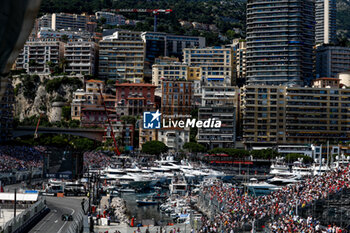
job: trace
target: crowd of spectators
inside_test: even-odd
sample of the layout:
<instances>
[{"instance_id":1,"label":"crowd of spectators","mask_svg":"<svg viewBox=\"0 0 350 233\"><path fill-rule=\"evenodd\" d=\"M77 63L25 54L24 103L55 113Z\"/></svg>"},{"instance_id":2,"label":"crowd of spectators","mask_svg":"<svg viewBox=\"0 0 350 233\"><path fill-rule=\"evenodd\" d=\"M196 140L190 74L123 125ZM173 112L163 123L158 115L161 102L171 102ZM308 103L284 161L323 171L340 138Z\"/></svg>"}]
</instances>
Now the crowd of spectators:
<instances>
[{"instance_id":1,"label":"crowd of spectators","mask_svg":"<svg viewBox=\"0 0 350 233\"><path fill-rule=\"evenodd\" d=\"M24 171L29 170L32 168L43 167L43 156L45 148L41 146L15 146L5 145L0 147L0 172Z\"/></svg>"},{"instance_id":2,"label":"crowd of spectators","mask_svg":"<svg viewBox=\"0 0 350 233\"><path fill-rule=\"evenodd\" d=\"M327 227L321 227L320 222L314 219L310 216L306 219L304 219L296 215L293 216L289 215L285 215L287 216L282 216L277 220L270 223L269 222L269 227L270 231L274 233L291 232L295 232L316 233L321 232L330 233L339 233L346 232L341 229L341 228L334 225L330 225Z\"/></svg>"},{"instance_id":3,"label":"crowd of spectators","mask_svg":"<svg viewBox=\"0 0 350 233\"><path fill-rule=\"evenodd\" d=\"M87 167L103 168L107 167L111 165L111 157L108 156L101 152L85 152L84 155L84 167Z\"/></svg>"},{"instance_id":4,"label":"crowd of spectators","mask_svg":"<svg viewBox=\"0 0 350 233\"><path fill-rule=\"evenodd\" d=\"M257 197L242 193L242 190L231 186L220 181L217 181L211 185L204 188L203 193L216 203L219 209L218 214L212 219L205 221L204 227L202 232L217 232L209 229L224 229L225 232L231 232L232 229L238 229L243 228L245 223L253 224L256 220L266 221L272 232L334 232L332 231L320 229L319 225L313 221L304 221L297 217L296 208L303 208L308 205L317 200L326 199L328 195L337 193L350 186L350 178L349 167L335 169L322 175L308 178L304 181L290 186L286 186L277 191L272 192L271 194ZM345 232L347 231L335 227L336 233ZM271 219L279 219L272 222Z\"/></svg>"}]
</instances>

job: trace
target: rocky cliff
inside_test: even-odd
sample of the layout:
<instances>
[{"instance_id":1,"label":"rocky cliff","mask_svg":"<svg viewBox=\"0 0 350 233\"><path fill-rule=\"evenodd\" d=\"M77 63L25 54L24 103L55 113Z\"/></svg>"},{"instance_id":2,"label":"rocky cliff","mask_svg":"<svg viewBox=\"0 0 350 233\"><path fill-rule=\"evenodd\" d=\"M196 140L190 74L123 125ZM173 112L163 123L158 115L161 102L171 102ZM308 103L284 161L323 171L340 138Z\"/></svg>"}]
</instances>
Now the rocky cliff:
<instances>
[{"instance_id":1,"label":"rocky cliff","mask_svg":"<svg viewBox=\"0 0 350 233\"><path fill-rule=\"evenodd\" d=\"M72 95L75 90L83 86L82 77L52 76L54 77L43 75L20 75L18 76L14 76L12 83L14 87L15 97L15 107L14 105L15 116L21 121L25 118L37 115L44 113L49 119L50 122L55 114L52 107L52 102L65 102L68 106L72 100Z\"/></svg>"}]
</instances>

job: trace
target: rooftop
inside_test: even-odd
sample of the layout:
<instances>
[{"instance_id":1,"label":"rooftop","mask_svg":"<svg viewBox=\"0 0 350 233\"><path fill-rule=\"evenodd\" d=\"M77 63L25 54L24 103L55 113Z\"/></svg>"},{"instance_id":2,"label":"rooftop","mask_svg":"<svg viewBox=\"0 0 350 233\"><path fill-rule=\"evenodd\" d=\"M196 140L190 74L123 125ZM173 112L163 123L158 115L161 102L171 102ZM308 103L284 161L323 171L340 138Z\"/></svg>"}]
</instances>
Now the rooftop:
<instances>
[{"instance_id":1,"label":"rooftop","mask_svg":"<svg viewBox=\"0 0 350 233\"><path fill-rule=\"evenodd\" d=\"M156 86L151 84L145 83L116 83L116 86L119 87L143 87L141 86L148 87L152 87L156 88Z\"/></svg>"},{"instance_id":2,"label":"rooftop","mask_svg":"<svg viewBox=\"0 0 350 233\"><path fill-rule=\"evenodd\" d=\"M104 81L91 79L86 81L87 82L91 82L104 83Z\"/></svg>"},{"instance_id":3,"label":"rooftop","mask_svg":"<svg viewBox=\"0 0 350 233\"><path fill-rule=\"evenodd\" d=\"M322 77L317 79L316 79L313 81L326 80L334 81L338 81L341 79L335 78L326 77Z\"/></svg>"}]
</instances>

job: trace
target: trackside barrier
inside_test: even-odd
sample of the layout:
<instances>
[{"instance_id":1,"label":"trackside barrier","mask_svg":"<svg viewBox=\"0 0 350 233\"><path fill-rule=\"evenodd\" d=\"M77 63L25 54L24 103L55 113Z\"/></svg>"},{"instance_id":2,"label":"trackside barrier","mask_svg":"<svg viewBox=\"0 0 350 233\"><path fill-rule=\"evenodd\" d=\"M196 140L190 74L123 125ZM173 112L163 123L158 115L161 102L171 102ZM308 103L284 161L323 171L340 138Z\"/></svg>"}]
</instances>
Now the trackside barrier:
<instances>
[{"instance_id":1,"label":"trackside barrier","mask_svg":"<svg viewBox=\"0 0 350 233\"><path fill-rule=\"evenodd\" d=\"M81 210L78 211L77 214L74 215L73 220L73 221L68 228L66 232L69 233L78 233L83 232L84 228L84 223L87 224L86 217L87 219L87 217L84 212L82 208ZM84 205L84 209L87 210L88 208L88 201L85 200ZM85 222L84 220L85 218Z\"/></svg>"},{"instance_id":2,"label":"trackside barrier","mask_svg":"<svg viewBox=\"0 0 350 233\"><path fill-rule=\"evenodd\" d=\"M46 215L48 211L48 210L45 204L45 199L41 197L37 202L27 209L21 213L17 215L15 219L14 218L9 221L5 224L3 229L2 230L0 225L0 233L19 233L29 229L32 223L42 216Z\"/></svg>"}]
</instances>

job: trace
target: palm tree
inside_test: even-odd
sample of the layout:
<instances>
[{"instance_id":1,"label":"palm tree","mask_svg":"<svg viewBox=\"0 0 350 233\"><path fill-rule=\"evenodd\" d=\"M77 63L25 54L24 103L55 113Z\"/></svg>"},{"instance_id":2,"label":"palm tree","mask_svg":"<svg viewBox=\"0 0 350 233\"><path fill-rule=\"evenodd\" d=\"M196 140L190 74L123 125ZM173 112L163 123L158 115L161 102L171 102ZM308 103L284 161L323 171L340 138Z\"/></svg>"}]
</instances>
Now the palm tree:
<instances>
[{"instance_id":1,"label":"palm tree","mask_svg":"<svg viewBox=\"0 0 350 233\"><path fill-rule=\"evenodd\" d=\"M59 67L64 73L65 71L65 69L66 67L69 63L67 59L66 58L62 58L61 60L60 58Z\"/></svg>"}]
</instances>

